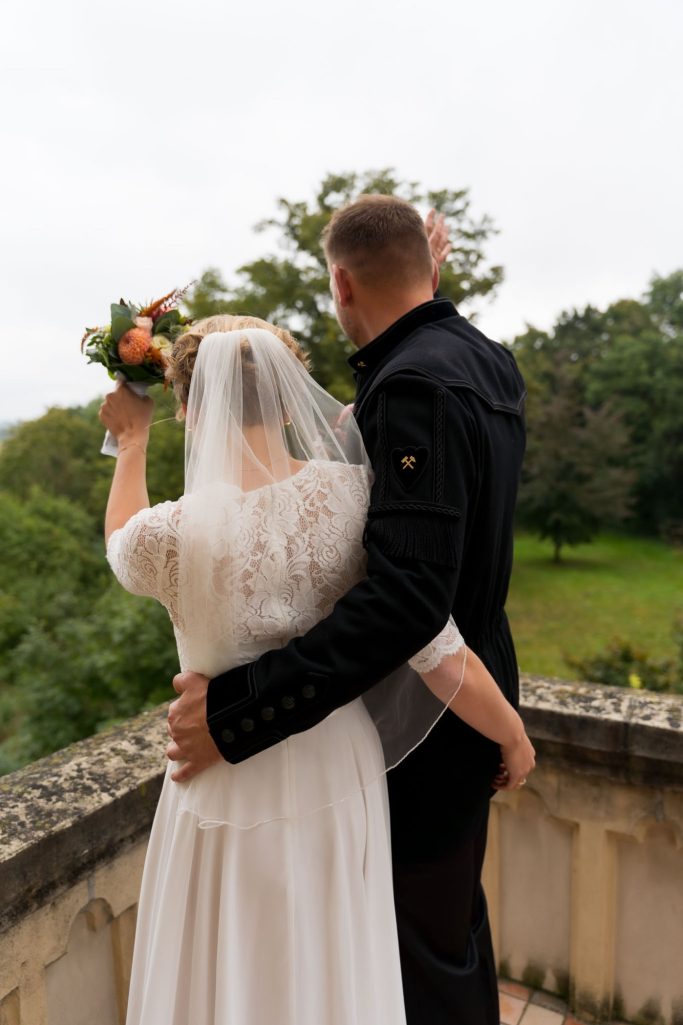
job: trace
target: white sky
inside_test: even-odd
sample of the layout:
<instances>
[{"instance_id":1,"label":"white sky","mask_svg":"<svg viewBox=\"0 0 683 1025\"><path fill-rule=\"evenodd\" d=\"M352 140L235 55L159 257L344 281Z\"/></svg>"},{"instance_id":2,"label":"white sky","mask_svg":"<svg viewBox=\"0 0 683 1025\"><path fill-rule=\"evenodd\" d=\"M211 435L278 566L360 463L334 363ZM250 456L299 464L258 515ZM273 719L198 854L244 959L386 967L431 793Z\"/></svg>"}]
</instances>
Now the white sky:
<instances>
[{"instance_id":1,"label":"white sky","mask_svg":"<svg viewBox=\"0 0 683 1025\"><path fill-rule=\"evenodd\" d=\"M108 387L105 373L79 356L82 327L107 320L108 304L120 295L140 300L158 295L217 264L228 277L240 264L264 252L270 241L253 233L253 223L274 212L277 196L309 199L324 173L394 166L399 175L436 188L469 186L475 213L490 213L501 231L488 253L505 267L507 281L478 323L492 337L510 337L529 322L548 327L562 308L642 294L653 271L667 273L683 265L683 145L681 141L683 5L679 0L446 0L424 6L405 0L348 0L339 6L315 0L217 2L50 0L5 0L0 28L0 422L39 415L49 405L85 402Z\"/></svg>"}]
</instances>

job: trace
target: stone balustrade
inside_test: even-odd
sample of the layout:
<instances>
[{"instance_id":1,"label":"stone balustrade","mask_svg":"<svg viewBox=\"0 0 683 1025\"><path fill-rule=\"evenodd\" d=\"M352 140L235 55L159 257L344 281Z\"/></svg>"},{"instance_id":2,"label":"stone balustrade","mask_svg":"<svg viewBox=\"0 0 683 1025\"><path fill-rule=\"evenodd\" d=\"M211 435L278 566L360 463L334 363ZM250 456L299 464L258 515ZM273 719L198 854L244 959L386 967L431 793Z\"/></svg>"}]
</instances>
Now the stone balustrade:
<instances>
[{"instance_id":1,"label":"stone balustrade","mask_svg":"<svg viewBox=\"0 0 683 1025\"><path fill-rule=\"evenodd\" d=\"M0 779L0 1025L118 1025L124 1023L137 902L147 840L165 768L165 713L163 709L131 719L121 726L81 742Z\"/></svg>"},{"instance_id":2,"label":"stone balustrade","mask_svg":"<svg viewBox=\"0 0 683 1025\"><path fill-rule=\"evenodd\" d=\"M537 768L524 789L497 795L492 805L484 883L488 898L500 974L566 997L575 1013L588 1020L607 1021L616 1018L644 1025L683 1025L683 698L590 685L526 679L523 690L523 716L537 751Z\"/></svg>"},{"instance_id":3,"label":"stone balustrade","mask_svg":"<svg viewBox=\"0 0 683 1025\"><path fill-rule=\"evenodd\" d=\"M538 767L523 790L499 794L493 802L484 878L501 973L567 997L577 1014L600 1022L616 1017L643 1025L683 1024L683 698L525 677L522 694L522 712L538 752ZM138 894L145 847L165 765L164 709L143 715L0 779L0 1025L123 1025Z\"/></svg>"}]
</instances>

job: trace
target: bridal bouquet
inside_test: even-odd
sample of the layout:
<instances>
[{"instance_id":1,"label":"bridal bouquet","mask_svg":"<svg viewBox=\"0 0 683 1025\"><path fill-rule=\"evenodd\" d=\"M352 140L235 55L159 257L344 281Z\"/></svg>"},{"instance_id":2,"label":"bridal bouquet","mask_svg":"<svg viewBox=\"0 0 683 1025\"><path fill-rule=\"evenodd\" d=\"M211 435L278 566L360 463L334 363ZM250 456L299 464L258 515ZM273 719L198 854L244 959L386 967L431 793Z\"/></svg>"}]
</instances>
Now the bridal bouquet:
<instances>
[{"instance_id":1,"label":"bridal bouquet","mask_svg":"<svg viewBox=\"0 0 683 1025\"><path fill-rule=\"evenodd\" d=\"M80 346L90 363L99 363L105 366L110 377L123 380L138 394L144 394L150 386L164 382L167 357L176 338L193 322L181 313L178 306L190 285L183 289L177 289L143 307L122 300L111 305L110 323L104 327L87 328ZM116 456L118 451L116 440L107 432L102 449L103 454Z\"/></svg>"},{"instance_id":2,"label":"bridal bouquet","mask_svg":"<svg viewBox=\"0 0 683 1025\"><path fill-rule=\"evenodd\" d=\"M167 354L172 347L174 340L192 321L179 312L178 305L187 289L175 290L142 308L123 300L111 305L111 322L104 327L87 328L80 347L90 362L103 364L112 378L122 378L129 382L140 382L150 386L164 381Z\"/></svg>"}]
</instances>

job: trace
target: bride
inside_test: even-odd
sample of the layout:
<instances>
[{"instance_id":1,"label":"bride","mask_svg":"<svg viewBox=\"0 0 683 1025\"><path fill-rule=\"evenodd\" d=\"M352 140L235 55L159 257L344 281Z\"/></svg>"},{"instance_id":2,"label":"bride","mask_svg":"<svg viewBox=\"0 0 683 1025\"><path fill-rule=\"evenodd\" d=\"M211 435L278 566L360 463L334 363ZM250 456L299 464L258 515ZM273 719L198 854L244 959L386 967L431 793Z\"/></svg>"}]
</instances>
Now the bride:
<instances>
[{"instance_id":1,"label":"bride","mask_svg":"<svg viewBox=\"0 0 683 1025\"><path fill-rule=\"evenodd\" d=\"M450 620L440 635L404 669L314 727L234 766L220 759L188 783L174 782L169 763L152 830L143 875L126 1025L402 1025L405 1019L393 898L386 772L408 754L449 708L500 745L505 766L496 785L515 787L533 765L533 751L517 715ZM152 402L121 386L105 399L99 417L120 443L106 516L107 557L121 584L133 593L154 596L167 608L175 630L181 666L212 676L302 634L331 611L336 600L364 577L363 536L372 474L354 419L308 374L305 355L289 333L253 318L221 316L197 323L175 343L168 374L186 417L186 478L183 498L150 507L145 482L145 457ZM260 712L274 722L314 694L317 680L307 679L277 706Z\"/></svg>"}]
</instances>

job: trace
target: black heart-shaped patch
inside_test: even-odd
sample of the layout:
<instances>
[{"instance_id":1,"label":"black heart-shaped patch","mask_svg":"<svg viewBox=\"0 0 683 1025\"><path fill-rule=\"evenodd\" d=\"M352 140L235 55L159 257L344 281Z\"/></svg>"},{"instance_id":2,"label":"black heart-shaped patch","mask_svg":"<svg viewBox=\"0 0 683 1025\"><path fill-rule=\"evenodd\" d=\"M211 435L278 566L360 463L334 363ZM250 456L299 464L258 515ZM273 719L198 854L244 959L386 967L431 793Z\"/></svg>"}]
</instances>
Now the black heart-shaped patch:
<instances>
[{"instance_id":1,"label":"black heart-shaped patch","mask_svg":"<svg viewBox=\"0 0 683 1025\"><path fill-rule=\"evenodd\" d=\"M422 476L429 462L429 451L424 447L415 447L409 446L402 448L394 448L391 454L391 460L394 473L402 487L406 490L411 490Z\"/></svg>"}]
</instances>

